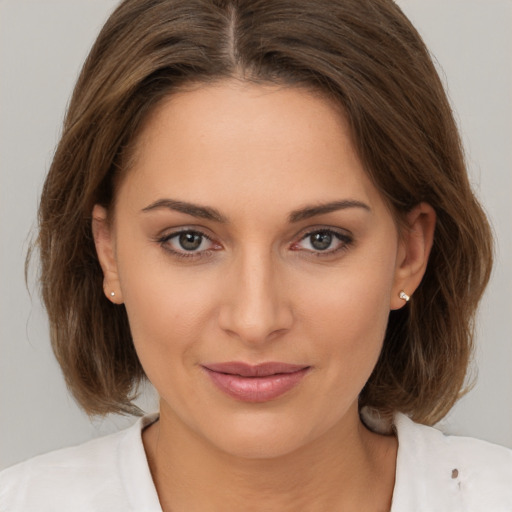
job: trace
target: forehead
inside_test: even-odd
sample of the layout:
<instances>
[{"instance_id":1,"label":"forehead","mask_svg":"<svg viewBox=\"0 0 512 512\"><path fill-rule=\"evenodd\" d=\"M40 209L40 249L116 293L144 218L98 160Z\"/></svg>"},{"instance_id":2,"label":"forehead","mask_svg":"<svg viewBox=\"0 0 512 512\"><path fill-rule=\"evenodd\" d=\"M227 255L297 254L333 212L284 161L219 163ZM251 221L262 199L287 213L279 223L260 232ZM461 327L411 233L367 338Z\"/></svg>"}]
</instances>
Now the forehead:
<instances>
[{"instance_id":1,"label":"forehead","mask_svg":"<svg viewBox=\"0 0 512 512\"><path fill-rule=\"evenodd\" d=\"M170 96L156 108L145 124L135 144L133 165L125 180L132 193L137 192L133 200L149 202L166 193L172 198L181 193L182 199L208 204L214 201L243 206L255 201L294 206L302 202L337 200L344 195L370 202L381 199L367 175L354 149L347 122L342 113L342 109L325 98L306 89L242 83L234 81L226 81L214 85L200 86Z\"/></svg>"}]
</instances>

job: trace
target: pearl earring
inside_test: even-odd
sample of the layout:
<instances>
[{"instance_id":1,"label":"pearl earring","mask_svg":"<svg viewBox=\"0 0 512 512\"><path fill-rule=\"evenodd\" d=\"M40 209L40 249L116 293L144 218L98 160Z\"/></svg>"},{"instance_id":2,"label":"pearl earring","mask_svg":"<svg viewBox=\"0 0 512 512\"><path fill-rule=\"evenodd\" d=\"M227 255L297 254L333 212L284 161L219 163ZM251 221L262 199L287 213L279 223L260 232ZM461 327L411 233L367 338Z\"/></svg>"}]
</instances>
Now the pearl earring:
<instances>
[{"instance_id":1,"label":"pearl earring","mask_svg":"<svg viewBox=\"0 0 512 512\"><path fill-rule=\"evenodd\" d=\"M110 294L111 297L114 297L115 296L115 292L112 291Z\"/></svg>"},{"instance_id":2,"label":"pearl earring","mask_svg":"<svg viewBox=\"0 0 512 512\"><path fill-rule=\"evenodd\" d=\"M399 294L399 298L407 302L410 300L410 296L408 295L402 290Z\"/></svg>"}]
</instances>

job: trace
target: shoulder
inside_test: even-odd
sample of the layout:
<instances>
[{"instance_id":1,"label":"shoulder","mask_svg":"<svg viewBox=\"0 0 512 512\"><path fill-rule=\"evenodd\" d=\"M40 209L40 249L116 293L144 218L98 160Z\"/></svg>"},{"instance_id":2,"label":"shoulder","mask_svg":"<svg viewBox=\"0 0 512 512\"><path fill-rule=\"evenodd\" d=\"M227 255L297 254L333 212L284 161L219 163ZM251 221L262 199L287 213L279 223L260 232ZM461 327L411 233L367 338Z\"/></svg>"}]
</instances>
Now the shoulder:
<instances>
[{"instance_id":1,"label":"shoulder","mask_svg":"<svg viewBox=\"0 0 512 512\"><path fill-rule=\"evenodd\" d=\"M0 509L14 512L29 510L50 510L49 505L56 511L62 511L73 500L75 507L85 510L86 503L90 506L89 497L94 493L101 493L108 486L110 495L114 496L122 494L115 464L117 448L123 436L121 432L116 434L93 440L78 446L62 449L36 457L7 469L0 473Z\"/></svg>"},{"instance_id":2,"label":"shoulder","mask_svg":"<svg viewBox=\"0 0 512 512\"><path fill-rule=\"evenodd\" d=\"M131 458L131 462L138 462L147 467L140 435L142 426L149 420L146 416L143 421L139 420L136 424L128 429L72 447L62 449L30 459L5 470L0 473L0 510L7 512L49 511L56 512L72 510L77 511L107 511L128 510L127 480L122 470L124 465L122 458Z\"/></svg>"},{"instance_id":3,"label":"shoulder","mask_svg":"<svg viewBox=\"0 0 512 512\"><path fill-rule=\"evenodd\" d=\"M395 511L411 509L417 510L456 511L460 510L466 512L488 510L493 512L512 511L512 450L487 442L472 438L446 435L435 428L417 424L403 414L396 414L394 422L399 444L395 490L397 500L403 502L404 506Z\"/></svg>"}]
</instances>

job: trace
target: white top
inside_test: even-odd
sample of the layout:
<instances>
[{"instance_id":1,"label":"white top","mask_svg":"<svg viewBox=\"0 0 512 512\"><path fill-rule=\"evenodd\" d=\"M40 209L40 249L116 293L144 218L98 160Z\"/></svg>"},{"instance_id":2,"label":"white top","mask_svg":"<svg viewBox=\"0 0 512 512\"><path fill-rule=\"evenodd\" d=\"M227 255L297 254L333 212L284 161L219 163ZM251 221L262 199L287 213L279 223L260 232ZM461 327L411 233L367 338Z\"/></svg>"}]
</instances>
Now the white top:
<instances>
[{"instance_id":1,"label":"white top","mask_svg":"<svg viewBox=\"0 0 512 512\"><path fill-rule=\"evenodd\" d=\"M141 437L142 429L158 419L158 414L150 414L140 419L132 427L117 433L90 441L79 446L63 449L39 456L0 472L0 512L162 512L150 472ZM512 512L512 450L471 438L446 436L434 428L416 424L403 414L396 414L394 422L399 444L395 485L391 512Z\"/></svg>"}]
</instances>

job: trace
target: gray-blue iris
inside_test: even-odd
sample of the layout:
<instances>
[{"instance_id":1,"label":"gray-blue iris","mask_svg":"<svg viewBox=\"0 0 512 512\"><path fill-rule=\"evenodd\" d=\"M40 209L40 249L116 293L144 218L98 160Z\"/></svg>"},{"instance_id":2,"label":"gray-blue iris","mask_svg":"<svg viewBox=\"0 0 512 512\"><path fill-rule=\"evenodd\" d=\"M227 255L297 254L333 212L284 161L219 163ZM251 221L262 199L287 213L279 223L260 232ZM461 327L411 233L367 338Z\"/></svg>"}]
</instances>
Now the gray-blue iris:
<instances>
[{"instance_id":1,"label":"gray-blue iris","mask_svg":"<svg viewBox=\"0 0 512 512\"><path fill-rule=\"evenodd\" d=\"M201 244L202 240L202 236L198 234L192 233L182 233L179 237L179 242L182 248L186 250L194 250L198 248Z\"/></svg>"},{"instance_id":2,"label":"gray-blue iris","mask_svg":"<svg viewBox=\"0 0 512 512\"><path fill-rule=\"evenodd\" d=\"M321 232L313 234L310 238L312 246L318 250L324 250L328 248L331 244L332 240L332 234L327 232Z\"/></svg>"}]
</instances>

